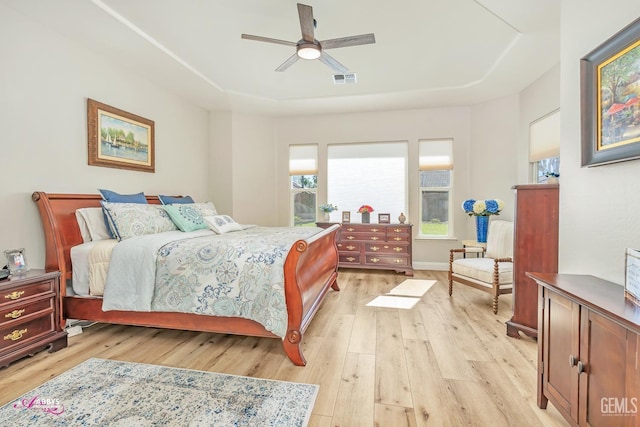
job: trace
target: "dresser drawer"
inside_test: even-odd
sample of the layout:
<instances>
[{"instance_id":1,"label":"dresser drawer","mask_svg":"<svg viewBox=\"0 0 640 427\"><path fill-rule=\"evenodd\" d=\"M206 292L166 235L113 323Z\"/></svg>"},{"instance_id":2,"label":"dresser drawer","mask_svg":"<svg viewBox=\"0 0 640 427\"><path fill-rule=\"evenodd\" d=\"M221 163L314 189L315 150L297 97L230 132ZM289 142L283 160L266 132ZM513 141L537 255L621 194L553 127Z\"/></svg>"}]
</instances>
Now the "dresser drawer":
<instances>
[{"instance_id":1,"label":"dresser drawer","mask_svg":"<svg viewBox=\"0 0 640 427\"><path fill-rule=\"evenodd\" d=\"M394 254L408 254L408 245L403 245L388 243L365 243L365 252L371 253Z\"/></svg>"},{"instance_id":2,"label":"dresser drawer","mask_svg":"<svg viewBox=\"0 0 640 427\"><path fill-rule=\"evenodd\" d=\"M54 296L53 288L54 289L52 280L11 288L0 290L0 307L4 307L5 305L27 299L34 296L45 295Z\"/></svg>"},{"instance_id":3,"label":"dresser drawer","mask_svg":"<svg viewBox=\"0 0 640 427\"><path fill-rule=\"evenodd\" d=\"M358 253L349 253L345 254L343 253L339 253L339 263L344 265L348 264L352 264L359 265L360 263L360 254Z\"/></svg>"},{"instance_id":4,"label":"dresser drawer","mask_svg":"<svg viewBox=\"0 0 640 427\"><path fill-rule=\"evenodd\" d=\"M403 226L393 225L387 228L387 234L391 236L392 235L405 234L409 235L410 233L411 227L407 226Z\"/></svg>"},{"instance_id":5,"label":"dresser drawer","mask_svg":"<svg viewBox=\"0 0 640 427\"><path fill-rule=\"evenodd\" d=\"M355 242L338 242L337 245L338 251L343 252L359 252L361 248L361 243Z\"/></svg>"},{"instance_id":6,"label":"dresser drawer","mask_svg":"<svg viewBox=\"0 0 640 427\"><path fill-rule=\"evenodd\" d=\"M409 265L409 258L406 256L400 256L382 255L384 254L376 255L371 255L367 254L365 258L365 265L389 266L400 267L405 267Z\"/></svg>"},{"instance_id":7,"label":"dresser drawer","mask_svg":"<svg viewBox=\"0 0 640 427\"><path fill-rule=\"evenodd\" d=\"M373 224L365 225L367 224L350 224L348 225L343 225L342 233L361 233L374 234L378 234L385 235L385 227L379 225Z\"/></svg>"},{"instance_id":8,"label":"dresser drawer","mask_svg":"<svg viewBox=\"0 0 640 427\"><path fill-rule=\"evenodd\" d=\"M387 241L391 243L402 242L409 242L410 240L410 236L406 234L399 234L395 235L388 235L387 237Z\"/></svg>"},{"instance_id":9,"label":"dresser drawer","mask_svg":"<svg viewBox=\"0 0 640 427\"><path fill-rule=\"evenodd\" d=\"M5 324L0 327L0 350L4 350L12 346L26 344L54 331L53 314L50 313L40 317L36 317L29 321Z\"/></svg>"}]
</instances>

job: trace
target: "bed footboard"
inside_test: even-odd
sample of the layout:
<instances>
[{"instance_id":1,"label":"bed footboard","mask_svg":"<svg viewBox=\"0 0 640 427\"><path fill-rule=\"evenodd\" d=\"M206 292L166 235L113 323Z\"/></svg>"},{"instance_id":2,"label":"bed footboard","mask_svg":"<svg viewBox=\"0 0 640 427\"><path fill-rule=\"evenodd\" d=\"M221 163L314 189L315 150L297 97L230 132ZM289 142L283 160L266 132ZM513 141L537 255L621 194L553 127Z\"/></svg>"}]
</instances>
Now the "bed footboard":
<instances>
[{"instance_id":1,"label":"bed footboard","mask_svg":"<svg viewBox=\"0 0 640 427\"><path fill-rule=\"evenodd\" d=\"M338 223L306 240L300 240L294 243L288 255L284 266L285 296L288 314L288 326L286 335L283 340L284 351L294 364L301 366L306 365L306 361L302 353L301 346L302 337L314 315L320 306L329 288L339 291L337 281L338 253L336 243L336 236L341 226Z\"/></svg>"}]
</instances>

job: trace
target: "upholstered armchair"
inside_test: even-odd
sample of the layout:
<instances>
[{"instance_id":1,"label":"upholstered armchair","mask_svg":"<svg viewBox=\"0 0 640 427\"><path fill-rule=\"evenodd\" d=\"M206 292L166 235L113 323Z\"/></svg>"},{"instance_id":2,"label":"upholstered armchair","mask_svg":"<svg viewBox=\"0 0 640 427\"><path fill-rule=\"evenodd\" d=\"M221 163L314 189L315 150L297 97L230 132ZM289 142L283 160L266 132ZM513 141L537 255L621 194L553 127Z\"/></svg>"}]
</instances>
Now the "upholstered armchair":
<instances>
[{"instance_id":1,"label":"upholstered armchair","mask_svg":"<svg viewBox=\"0 0 640 427\"><path fill-rule=\"evenodd\" d=\"M453 282L469 286L490 293L493 297L493 311L496 315L498 311L498 299L499 295L512 293L513 285L513 235L514 229L513 222L501 220L494 220L489 223L486 248L463 248L450 250L449 271L449 295L452 296ZM483 257L476 257L479 253Z\"/></svg>"}]
</instances>

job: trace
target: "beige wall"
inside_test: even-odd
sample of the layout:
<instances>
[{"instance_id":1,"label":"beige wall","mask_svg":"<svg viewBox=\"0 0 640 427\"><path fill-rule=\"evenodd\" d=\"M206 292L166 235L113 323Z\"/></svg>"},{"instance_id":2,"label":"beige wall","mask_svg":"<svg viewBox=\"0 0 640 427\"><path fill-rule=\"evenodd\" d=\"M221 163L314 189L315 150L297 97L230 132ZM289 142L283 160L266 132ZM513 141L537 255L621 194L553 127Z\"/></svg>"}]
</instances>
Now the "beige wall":
<instances>
[{"instance_id":1,"label":"beige wall","mask_svg":"<svg viewBox=\"0 0 640 427\"><path fill-rule=\"evenodd\" d=\"M640 3L636 0L618 0L608 3L592 0L563 0L561 8L561 32L562 36L561 59L561 155L560 220L560 271L566 273L591 274L620 284L624 283L624 254L627 247L637 248L640 244L640 223L638 216L640 201L638 186L640 179L640 161L636 160L591 168L580 168L580 59L640 15Z\"/></svg>"},{"instance_id":2,"label":"beige wall","mask_svg":"<svg viewBox=\"0 0 640 427\"><path fill-rule=\"evenodd\" d=\"M0 4L0 57L2 61L0 68L0 147L3 161L0 167L0 201L2 205L0 220L0 250L25 247L30 266L41 268L44 264L44 239L36 206L31 200L31 193L37 190L49 192L96 193L100 186L124 193L144 191L148 194L167 193L171 194L190 193L198 200L208 197L209 116L207 112L190 104L152 84L142 76L104 61L99 54L70 43L63 37L46 30ZM156 170L153 174L87 165L86 97L88 97L155 121Z\"/></svg>"}]
</instances>

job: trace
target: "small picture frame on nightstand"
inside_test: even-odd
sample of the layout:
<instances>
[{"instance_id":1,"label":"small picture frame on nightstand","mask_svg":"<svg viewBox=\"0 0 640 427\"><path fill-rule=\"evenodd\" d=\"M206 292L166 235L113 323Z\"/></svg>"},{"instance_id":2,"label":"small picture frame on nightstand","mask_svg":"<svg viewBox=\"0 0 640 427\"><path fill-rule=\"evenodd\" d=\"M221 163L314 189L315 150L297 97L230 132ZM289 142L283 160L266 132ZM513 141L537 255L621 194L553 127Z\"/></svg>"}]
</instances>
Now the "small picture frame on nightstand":
<instances>
[{"instance_id":1,"label":"small picture frame on nightstand","mask_svg":"<svg viewBox=\"0 0 640 427\"><path fill-rule=\"evenodd\" d=\"M350 223L350 211L342 211L342 222L345 223Z\"/></svg>"},{"instance_id":2,"label":"small picture frame on nightstand","mask_svg":"<svg viewBox=\"0 0 640 427\"><path fill-rule=\"evenodd\" d=\"M388 213L382 213L378 214L378 223L381 224L389 224L390 222L390 214Z\"/></svg>"},{"instance_id":3,"label":"small picture frame on nightstand","mask_svg":"<svg viewBox=\"0 0 640 427\"><path fill-rule=\"evenodd\" d=\"M19 249L13 249L4 251L7 261L7 265L9 270L12 275L19 275L25 273L30 270L26 260L25 249L21 248Z\"/></svg>"}]
</instances>

